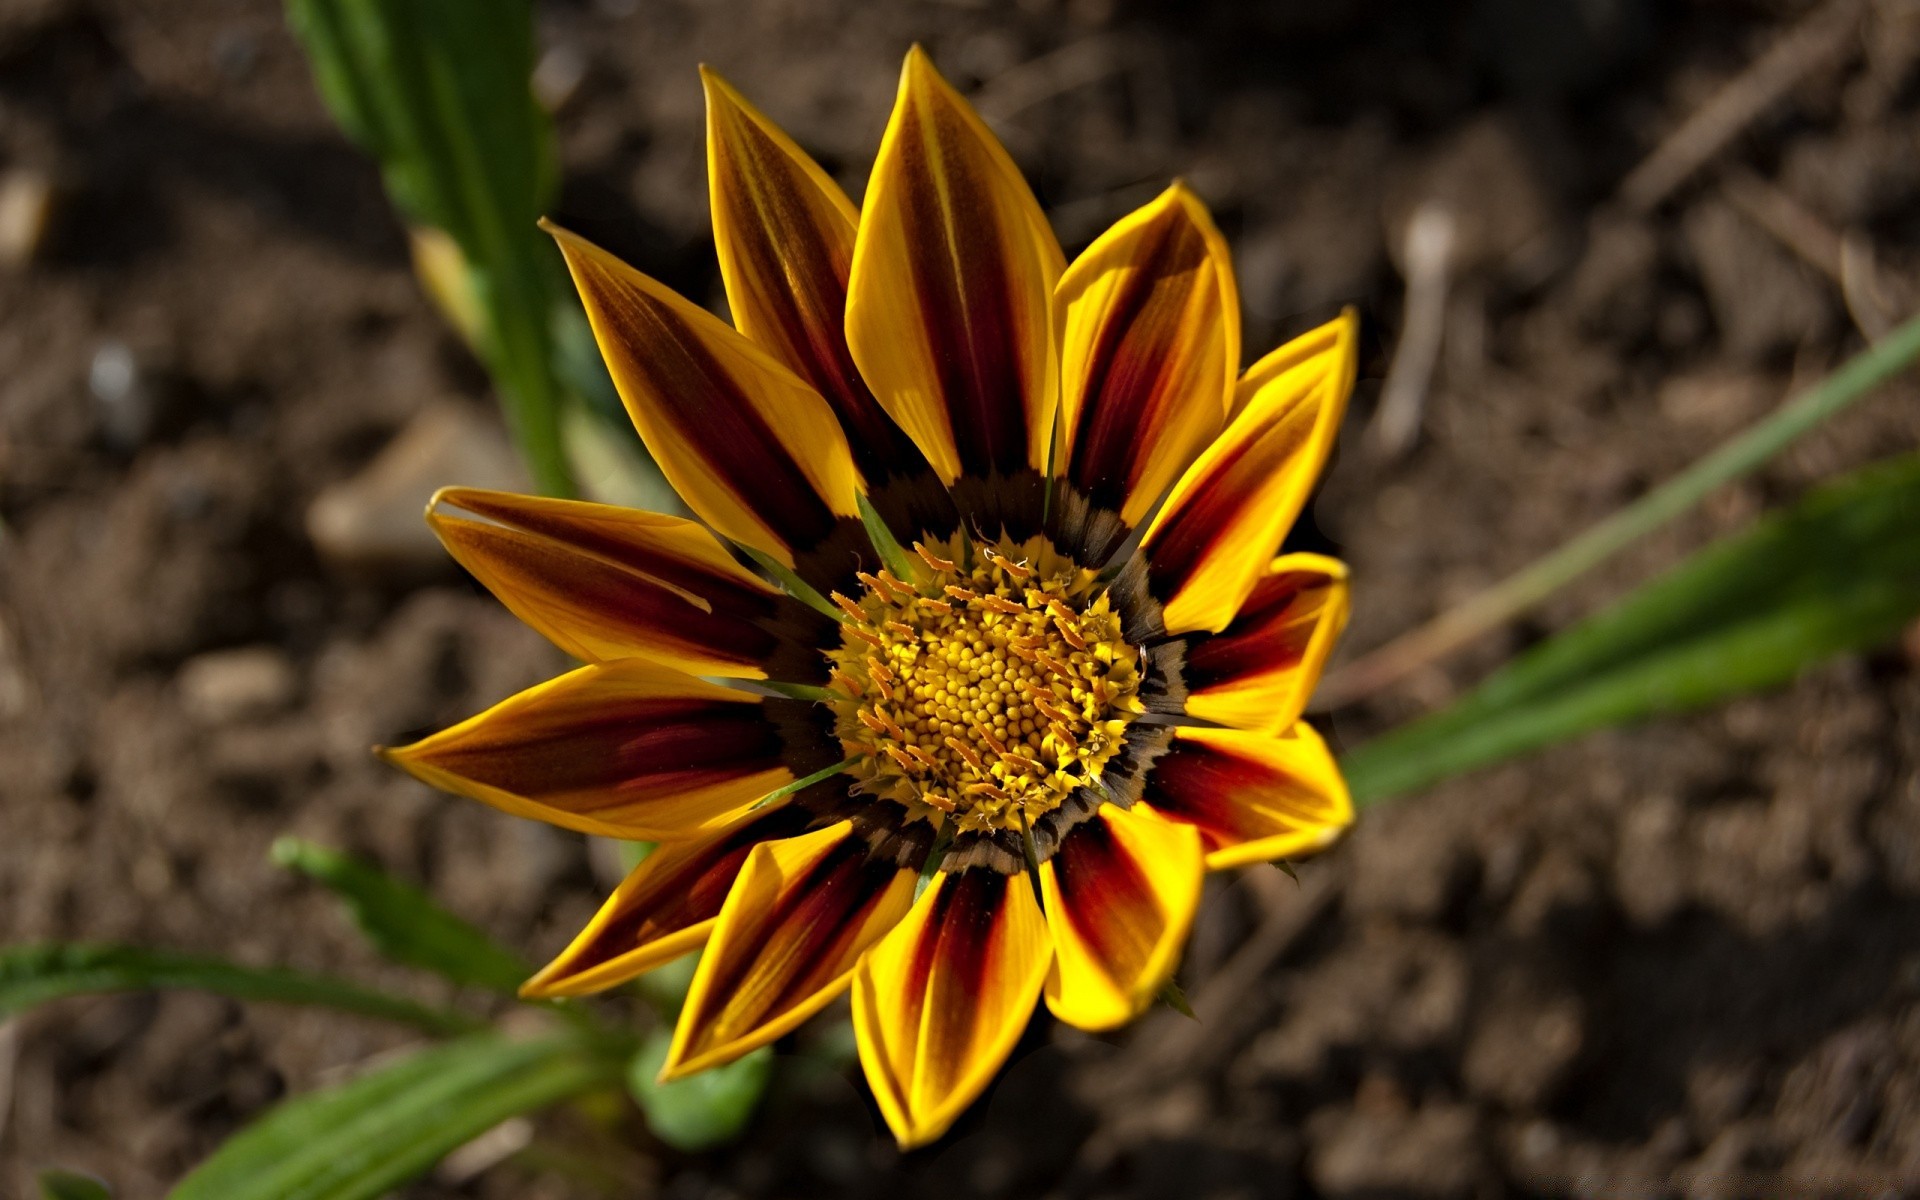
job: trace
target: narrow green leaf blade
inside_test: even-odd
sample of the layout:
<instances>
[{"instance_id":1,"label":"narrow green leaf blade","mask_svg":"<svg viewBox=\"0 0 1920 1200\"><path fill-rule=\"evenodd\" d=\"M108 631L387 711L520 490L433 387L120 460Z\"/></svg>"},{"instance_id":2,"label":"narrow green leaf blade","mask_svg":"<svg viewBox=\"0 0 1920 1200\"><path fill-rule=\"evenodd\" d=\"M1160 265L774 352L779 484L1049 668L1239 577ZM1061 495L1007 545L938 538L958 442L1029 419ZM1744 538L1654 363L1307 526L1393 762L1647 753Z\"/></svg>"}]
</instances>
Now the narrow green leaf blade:
<instances>
[{"instance_id":1,"label":"narrow green leaf blade","mask_svg":"<svg viewBox=\"0 0 1920 1200\"><path fill-rule=\"evenodd\" d=\"M662 1030L651 1036L631 1060L627 1086L645 1113L649 1128L665 1143L683 1151L697 1152L723 1145L737 1138L751 1119L771 1077L772 1049L765 1046L731 1063L662 1085L656 1078L670 1047L671 1035Z\"/></svg>"},{"instance_id":2,"label":"narrow green leaf blade","mask_svg":"<svg viewBox=\"0 0 1920 1200\"><path fill-rule=\"evenodd\" d=\"M111 1193L104 1183L92 1177L59 1169L40 1171L36 1181L41 1200L111 1200Z\"/></svg>"},{"instance_id":3,"label":"narrow green leaf blade","mask_svg":"<svg viewBox=\"0 0 1920 1200\"><path fill-rule=\"evenodd\" d=\"M913 584L921 578L921 568L900 544L882 517L863 491L856 496L862 522L871 543L886 567L898 579Z\"/></svg>"},{"instance_id":4,"label":"narrow green leaf blade","mask_svg":"<svg viewBox=\"0 0 1920 1200\"><path fill-rule=\"evenodd\" d=\"M430 1168L442 1156L511 1117L539 1109L619 1079L619 1060L605 1048L572 1034L518 1042L488 1031L433 1047L342 1085L285 1101L224 1145L171 1192L172 1200L372 1200Z\"/></svg>"},{"instance_id":5,"label":"narrow green leaf blade","mask_svg":"<svg viewBox=\"0 0 1920 1200\"><path fill-rule=\"evenodd\" d=\"M528 965L467 922L437 906L427 895L359 860L335 850L295 838L283 837L274 843L271 853L275 862L317 880L340 896L357 926L380 952L395 961L433 971L459 984L478 986L512 996L532 971Z\"/></svg>"},{"instance_id":6,"label":"narrow green leaf blade","mask_svg":"<svg viewBox=\"0 0 1920 1200\"><path fill-rule=\"evenodd\" d=\"M96 944L54 943L13 947L0 952L0 1018L55 999L78 994L165 988L186 988L210 991L240 999L318 1006L401 1022L438 1035L475 1029L479 1023L463 1014L434 1008L342 980L276 968L251 968L216 959L143 948Z\"/></svg>"},{"instance_id":7,"label":"narrow green leaf blade","mask_svg":"<svg viewBox=\"0 0 1920 1200\"><path fill-rule=\"evenodd\" d=\"M1380 800L1595 729L1703 707L1742 694L1784 684L1819 660L1885 643L1920 612L1920 456L1907 456L1863 470L1813 492L1800 503L1704 550L1613 606L1529 652L1448 709L1368 743L1346 757L1342 764L1357 802Z\"/></svg>"},{"instance_id":8,"label":"narrow green leaf blade","mask_svg":"<svg viewBox=\"0 0 1920 1200\"><path fill-rule=\"evenodd\" d=\"M530 82L535 59L531 5L525 0L288 0L289 19L313 66L317 87L347 134L379 160L388 193L409 223L441 229L456 242L469 268L471 289L486 317L483 353L530 467L544 490L561 494L572 489L561 439L552 311L563 293L557 253L534 228L556 182L550 120L534 100Z\"/></svg>"}]
</instances>

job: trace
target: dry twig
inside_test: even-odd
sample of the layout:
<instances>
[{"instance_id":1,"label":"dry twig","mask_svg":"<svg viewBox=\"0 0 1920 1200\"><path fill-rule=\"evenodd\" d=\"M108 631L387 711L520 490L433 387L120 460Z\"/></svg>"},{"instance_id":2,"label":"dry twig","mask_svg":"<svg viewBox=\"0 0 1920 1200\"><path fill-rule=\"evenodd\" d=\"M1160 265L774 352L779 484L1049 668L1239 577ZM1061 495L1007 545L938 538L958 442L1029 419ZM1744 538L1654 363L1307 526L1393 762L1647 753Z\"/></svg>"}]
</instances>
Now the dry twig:
<instances>
[{"instance_id":1,"label":"dry twig","mask_svg":"<svg viewBox=\"0 0 1920 1200\"><path fill-rule=\"evenodd\" d=\"M1791 195L1745 168L1733 167L1726 174L1722 192L1738 211L1831 281L1838 288L1852 321L1869 342L1881 340L1894 326L1901 303L1878 268L1871 244L1857 233L1839 234Z\"/></svg>"},{"instance_id":2,"label":"dry twig","mask_svg":"<svg viewBox=\"0 0 1920 1200\"><path fill-rule=\"evenodd\" d=\"M1838 60L1857 44L1856 36L1868 7L1867 0L1828 0L1783 35L1764 53L1677 127L1623 180L1619 197L1628 208L1643 214L1657 207L1676 189L1811 73Z\"/></svg>"},{"instance_id":3,"label":"dry twig","mask_svg":"<svg viewBox=\"0 0 1920 1200\"><path fill-rule=\"evenodd\" d=\"M1458 223L1451 209L1443 203L1427 199L1415 209L1405 228L1403 256L1407 288L1402 334L1387 373L1375 418L1368 432L1371 448L1383 458L1396 459L1410 447L1418 432L1444 333Z\"/></svg>"}]
</instances>

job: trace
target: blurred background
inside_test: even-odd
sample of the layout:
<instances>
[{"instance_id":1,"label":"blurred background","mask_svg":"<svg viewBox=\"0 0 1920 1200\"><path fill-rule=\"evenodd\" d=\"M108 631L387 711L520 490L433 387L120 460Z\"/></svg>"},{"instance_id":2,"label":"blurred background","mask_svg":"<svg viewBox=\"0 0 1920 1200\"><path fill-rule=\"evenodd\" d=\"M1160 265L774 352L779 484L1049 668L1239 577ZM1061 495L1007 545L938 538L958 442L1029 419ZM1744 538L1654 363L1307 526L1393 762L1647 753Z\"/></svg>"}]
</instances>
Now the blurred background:
<instances>
[{"instance_id":1,"label":"blurred background","mask_svg":"<svg viewBox=\"0 0 1920 1200\"><path fill-rule=\"evenodd\" d=\"M538 5L538 93L556 117L562 183L554 216L692 297L722 305L706 207L699 61L716 66L859 195L908 44L920 40L1008 142L1071 252L1180 175L1210 202L1236 253L1249 359L1354 303L1369 326L1362 383L1307 538L1354 564L1356 612L1343 655L1375 646L1549 550L1738 430L1910 311L1920 242L1920 4L1912 0L924 0L548 0ZM620 873L583 839L431 792L373 761L367 747L450 722L559 670L563 660L444 561L418 516L437 483L525 486L480 367L423 296L375 167L329 119L280 8L266 0L0 0L0 940L117 939L338 972L434 994L366 949L323 894L268 863L270 841L290 832L366 855L538 960L561 947ZM1269 867L1213 880L1180 979L1215 1018L1201 1025L1166 1010L1099 1040L1037 1019L1007 1077L943 1148L903 1160L874 1120L847 1059L802 1038L743 1144L708 1156L592 1144L598 1176L458 1155L408 1196L1735 1197L1920 1195L1920 632L1903 649L1823 667L1784 691L1696 717L1598 736L1377 811L1296 881ZM401 1043L404 1034L340 1015L177 994L69 1000L0 1032L0 1194L26 1194L33 1169L56 1163L99 1173L124 1197L153 1197L254 1113ZM1320 721L1345 746L1441 703L1521 647L1824 476L1920 444L1920 402L1899 383L1555 601L1530 624Z\"/></svg>"}]
</instances>

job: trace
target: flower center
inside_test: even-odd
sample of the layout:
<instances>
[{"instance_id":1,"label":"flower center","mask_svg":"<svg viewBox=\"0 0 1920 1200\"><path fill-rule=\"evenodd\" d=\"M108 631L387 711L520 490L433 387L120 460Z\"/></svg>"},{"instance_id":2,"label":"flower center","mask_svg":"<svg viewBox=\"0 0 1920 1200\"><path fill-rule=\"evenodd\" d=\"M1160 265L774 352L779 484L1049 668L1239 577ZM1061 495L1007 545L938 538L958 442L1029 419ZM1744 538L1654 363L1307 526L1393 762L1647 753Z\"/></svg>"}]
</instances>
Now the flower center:
<instances>
[{"instance_id":1,"label":"flower center","mask_svg":"<svg viewBox=\"0 0 1920 1200\"><path fill-rule=\"evenodd\" d=\"M902 802L918 816L948 815L961 833L1028 828L1082 785L1100 789L1099 772L1120 747L1124 730L1141 709L1137 650L1121 636L1121 624L1094 573L1057 554L1044 539L994 545L955 536L949 543L917 548L920 558L912 580L860 574L865 589L858 601L834 595L846 615L841 648L831 651L837 734L855 763L856 790Z\"/></svg>"}]
</instances>

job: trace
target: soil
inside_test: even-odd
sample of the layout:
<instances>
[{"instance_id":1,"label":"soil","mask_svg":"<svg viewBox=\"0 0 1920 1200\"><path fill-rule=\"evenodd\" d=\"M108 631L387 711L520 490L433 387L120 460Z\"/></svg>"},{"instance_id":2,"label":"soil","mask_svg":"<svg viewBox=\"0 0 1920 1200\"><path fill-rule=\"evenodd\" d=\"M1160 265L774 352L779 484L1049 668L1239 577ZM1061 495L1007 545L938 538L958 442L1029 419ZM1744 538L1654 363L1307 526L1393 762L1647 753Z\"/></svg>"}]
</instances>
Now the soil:
<instances>
[{"instance_id":1,"label":"soil","mask_svg":"<svg viewBox=\"0 0 1920 1200\"><path fill-rule=\"evenodd\" d=\"M542 41L582 74L558 117L567 185L555 215L696 298L719 297L705 206L698 61L717 65L859 192L907 44L919 39L1000 126L1072 250L1178 175L1208 198L1237 253L1250 353L1355 304L1368 321L1368 358L1340 455L1301 538L1353 562L1357 611L1344 653L1374 646L1557 544L1688 462L1861 344L1839 289L1761 228L1732 196L1737 167L1873 251L1888 281L1920 262L1920 11L1908 0L1868 4L1865 27L1649 215L1614 202L1620 180L1681 120L1815 6L1796 0L1349 0L1032 0L856 4L849 0L543 4ZM427 575L339 571L314 551L303 516L320 489L358 473L412 416L448 401L478 427L494 421L484 378L422 299L375 172L328 121L276 5L259 0L6 0L0 7L0 167L55 183L55 219L33 262L0 270L0 939L118 939L342 973L440 999L436 985L376 959L323 896L268 863L271 839L291 832L368 855L536 960L560 947L608 887L608 865L580 839L430 792L372 761L365 748L448 722L558 670L560 657L449 567ZM1599 735L1366 814L1349 840L1290 879L1269 867L1213 879L1181 976L1202 1021L1163 1011L1108 1039L1037 1021L991 1097L941 1147L902 1158L877 1123L829 1022L781 1046L780 1082L742 1144L700 1157L654 1145L630 1114L631 1151L562 1116L540 1129L604 1183L525 1157L469 1178L444 1170L408 1196L1551 1197L1920 1197L1920 653L1891 651L1821 666L1790 688L1687 719ZM405 1043L407 1035L354 1018L183 995L75 999L29 1014L0 1043L0 1194L25 1196L46 1165L95 1171L126 1198L154 1197L260 1109ZM1347 746L1452 696L1511 653L1825 476L1920 444L1920 403L1910 382L1872 400L1562 597L1525 625L1323 723ZM1415 203L1454 204L1464 241L1421 437L1404 459L1369 454L1363 434L1404 315L1396 244Z\"/></svg>"}]
</instances>

